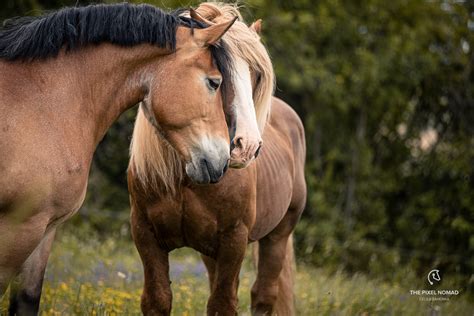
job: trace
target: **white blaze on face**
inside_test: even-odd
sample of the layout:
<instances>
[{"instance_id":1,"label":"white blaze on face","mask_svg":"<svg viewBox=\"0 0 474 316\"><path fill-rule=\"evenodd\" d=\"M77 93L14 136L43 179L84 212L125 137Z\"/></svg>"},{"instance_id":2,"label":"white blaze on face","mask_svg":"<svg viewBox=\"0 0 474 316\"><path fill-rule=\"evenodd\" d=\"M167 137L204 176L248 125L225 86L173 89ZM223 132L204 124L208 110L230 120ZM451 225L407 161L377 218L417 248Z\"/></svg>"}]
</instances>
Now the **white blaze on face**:
<instances>
[{"instance_id":1,"label":"white blaze on face","mask_svg":"<svg viewBox=\"0 0 474 316\"><path fill-rule=\"evenodd\" d=\"M236 130L234 138L235 148L232 150L230 163L230 167L235 168L242 168L247 166L253 159L262 142L261 136L259 131L253 99L253 95L249 65L242 58L236 58L234 64L233 76L234 94L233 106L236 117Z\"/></svg>"}]
</instances>

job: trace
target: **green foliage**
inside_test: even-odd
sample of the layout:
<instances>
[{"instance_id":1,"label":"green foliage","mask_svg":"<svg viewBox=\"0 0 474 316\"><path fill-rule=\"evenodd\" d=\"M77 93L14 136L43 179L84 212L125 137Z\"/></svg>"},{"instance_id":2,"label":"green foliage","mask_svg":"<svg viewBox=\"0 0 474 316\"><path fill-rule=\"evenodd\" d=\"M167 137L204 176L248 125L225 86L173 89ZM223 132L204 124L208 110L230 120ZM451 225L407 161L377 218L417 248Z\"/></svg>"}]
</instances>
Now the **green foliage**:
<instances>
[{"instance_id":1,"label":"green foliage","mask_svg":"<svg viewBox=\"0 0 474 316\"><path fill-rule=\"evenodd\" d=\"M264 20L263 36L273 58L278 80L277 94L292 105L304 120L308 145L307 178L309 185L308 208L298 229L299 253L318 265L331 265L353 271L362 271L391 278L390 272L406 263L422 276L434 265L447 274L465 275L462 282L467 282L474 269L474 252L472 235L474 231L474 144L472 123L474 119L474 85L473 56L474 42L473 11L467 3L448 1L391 1L373 0L365 2L322 0L318 1L252 1L252 15ZM434 133L432 144L426 141Z\"/></svg>"}]
</instances>

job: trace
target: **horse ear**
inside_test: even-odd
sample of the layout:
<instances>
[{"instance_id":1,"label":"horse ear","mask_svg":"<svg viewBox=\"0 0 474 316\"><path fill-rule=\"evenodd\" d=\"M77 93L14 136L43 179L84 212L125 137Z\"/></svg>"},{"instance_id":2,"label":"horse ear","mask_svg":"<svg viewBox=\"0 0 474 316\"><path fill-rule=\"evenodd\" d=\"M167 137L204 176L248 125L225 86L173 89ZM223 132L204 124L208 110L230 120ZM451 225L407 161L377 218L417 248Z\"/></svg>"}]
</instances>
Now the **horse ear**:
<instances>
[{"instance_id":1,"label":"horse ear","mask_svg":"<svg viewBox=\"0 0 474 316\"><path fill-rule=\"evenodd\" d=\"M195 20L210 26L213 25L217 24L216 23L209 20L203 17L195 10L191 8L189 9L190 13L190 17Z\"/></svg>"},{"instance_id":2,"label":"horse ear","mask_svg":"<svg viewBox=\"0 0 474 316\"><path fill-rule=\"evenodd\" d=\"M258 19L258 20L252 23L250 27L250 29L251 29L257 33L257 34L261 34L262 23L262 19Z\"/></svg>"},{"instance_id":3,"label":"horse ear","mask_svg":"<svg viewBox=\"0 0 474 316\"><path fill-rule=\"evenodd\" d=\"M229 21L217 24L215 24L203 29L194 29L194 37L199 46L206 46L215 44L227 31L234 23L237 19L237 16Z\"/></svg>"}]
</instances>

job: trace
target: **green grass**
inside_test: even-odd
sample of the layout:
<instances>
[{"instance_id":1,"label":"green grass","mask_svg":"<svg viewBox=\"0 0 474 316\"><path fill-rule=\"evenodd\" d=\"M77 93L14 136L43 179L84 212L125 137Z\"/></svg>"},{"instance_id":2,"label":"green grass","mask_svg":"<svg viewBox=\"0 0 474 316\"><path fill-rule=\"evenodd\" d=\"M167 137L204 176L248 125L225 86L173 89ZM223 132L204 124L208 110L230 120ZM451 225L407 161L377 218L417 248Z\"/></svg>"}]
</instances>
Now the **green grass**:
<instances>
[{"instance_id":1,"label":"green grass","mask_svg":"<svg viewBox=\"0 0 474 316\"><path fill-rule=\"evenodd\" d=\"M137 253L131 241L126 238L107 238L103 240L89 230L76 230L73 234L70 229L59 232L48 265L41 304L42 315L140 315L139 305L142 283L142 267ZM423 282L411 277L395 283L386 283L379 280L370 279L361 274L349 275L341 272L331 273L325 270L299 264L296 279L297 315L473 315L474 306L463 293L447 302L424 302L409 294L410 289L423 288ZM173 295L173 315L204 315L208 294L208 287L205 269L196 253L188 249L180 249L171 254L171 272ZM239 295L240 315L249 315L250 296L249 291L255 275L250 262L246 261L241 273ZM0 302L0 315L6 314L7 295Z\"/></svg>"}]
</instances>

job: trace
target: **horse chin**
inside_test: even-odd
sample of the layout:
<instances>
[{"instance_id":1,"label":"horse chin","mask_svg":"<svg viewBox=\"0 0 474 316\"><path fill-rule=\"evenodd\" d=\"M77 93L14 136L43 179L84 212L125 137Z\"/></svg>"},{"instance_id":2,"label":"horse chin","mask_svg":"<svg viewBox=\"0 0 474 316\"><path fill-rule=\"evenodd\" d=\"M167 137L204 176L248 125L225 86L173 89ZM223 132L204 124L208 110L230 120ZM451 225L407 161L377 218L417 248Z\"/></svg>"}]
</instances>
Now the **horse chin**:
<instances>
[{"instance_id":1,"label":"horse chin","mask_svg":"<svg viewBox=\"0 0 474 316\"><path fill-rule=\"evenodd\" d=\"M232 160L229 164L229 168L234 169L243 169L247 167L248 165L248 163L239 162L233 161Z\"/></svg>"},{"instance_id":2,"label":"horse chin","mask_svg":"<svg viewBox=\"0 0 474 316\"><path fill-rule=\"evenodd\" d=\"M229 168L234 169L243 169L249 166L255 159L256 158L249 159L239 158L235 158L231 157L231 158L229 161Z\"/></svg>"}]
</instances>

